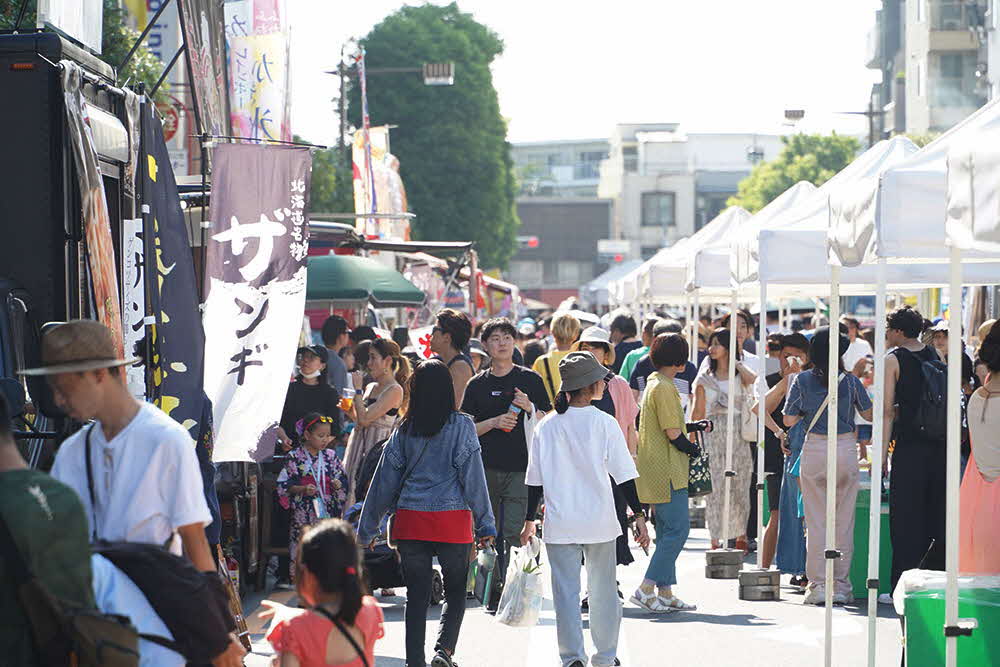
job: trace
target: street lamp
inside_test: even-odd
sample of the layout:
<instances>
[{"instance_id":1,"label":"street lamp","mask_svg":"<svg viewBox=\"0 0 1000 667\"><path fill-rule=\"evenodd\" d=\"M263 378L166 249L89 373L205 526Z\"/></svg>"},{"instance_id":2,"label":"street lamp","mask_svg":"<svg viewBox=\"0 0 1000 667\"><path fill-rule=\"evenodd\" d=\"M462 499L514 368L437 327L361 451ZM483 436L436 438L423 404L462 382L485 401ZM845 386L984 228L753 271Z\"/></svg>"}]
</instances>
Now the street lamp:
<instances>
[{"instance_id":1,"label":"street lamp","mask_svg":"<svg viewBox=\"0 0 1000 667\"><path fill-rule=\"evenodd\" d=\"M366 76L405 73L420 73L425 86L449 86L454 85L454 62L446 63L425 63L418 67L402 67L366 68ZM340 62L336 70L330 70L325 73L340 76L340 94L338 106L340 132L339 143L340 148L346 152L346 145L345 138L347 126L346 89L346 80L351 68L345 63L344 50L342 46Z\"/></svg>"}]
</instances>

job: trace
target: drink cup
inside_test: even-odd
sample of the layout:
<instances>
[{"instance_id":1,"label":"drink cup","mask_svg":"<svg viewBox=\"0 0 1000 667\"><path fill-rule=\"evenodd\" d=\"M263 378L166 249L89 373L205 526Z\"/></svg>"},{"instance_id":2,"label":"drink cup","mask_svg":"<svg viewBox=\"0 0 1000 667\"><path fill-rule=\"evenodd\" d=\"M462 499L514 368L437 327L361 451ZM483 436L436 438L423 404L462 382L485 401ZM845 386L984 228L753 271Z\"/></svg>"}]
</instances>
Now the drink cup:
<instances>
[{"instance_id":1,"label":"drink cup","mask_svg":"<svg viewBox=\"0 0 1000 667\"><path fill-rule=\"evenodd\" d=\"M356 390L352 388L343 388L339 404L340 409L346 412L352 408L354 398L356 395Z\"/></svg>"}]
</instances>

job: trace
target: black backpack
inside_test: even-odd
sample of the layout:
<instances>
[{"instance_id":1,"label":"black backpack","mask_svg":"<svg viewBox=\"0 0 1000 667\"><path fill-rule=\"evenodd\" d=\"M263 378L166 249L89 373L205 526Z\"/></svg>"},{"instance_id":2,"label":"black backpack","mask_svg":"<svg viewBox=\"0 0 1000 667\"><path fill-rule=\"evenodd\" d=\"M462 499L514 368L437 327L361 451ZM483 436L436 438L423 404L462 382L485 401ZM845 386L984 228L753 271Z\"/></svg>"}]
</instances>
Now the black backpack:
<instances>
[{"instance_id":1,"label":"black backpack","mask_svg":"<svg viewBox=\"0 0 1000 667\"><path fill-rule=\"evenodd\" d=\"M381 459L384 448L388 438L378 442L364 457L354 480L356 502L363 502L366 496L378 465Z\"/></svg>"},{"instance_id":2,"label":"black backpack","mask_svg":"<svg viewBox=\"0 0 1000 667\"><path fill-rule=\"evenodd\" d=\"M207 664L224 652L231 642L230 634L237 626L229 607L228 594L218 572L200 572L188 560L172 553L163 546L155 544L95 541L93 550L108 559L140 589L153 609L170 631L173 640L147 635L141 637L164 646L184 656L190 663ZM90 451L91 425L85 436L85 456L91 507L95 507L95 501ZM95 536L97 520L94 516Z\"/></svg>"},{"instance_id":3,"label":"black backpack","mask_svg":"<svg viewBox=\"0 0 1000 667\"><path fill-rule=\"evenodd\" d=\"M918 364L922 382L918 402L913 407L912 421L911 426L922 439L939 441L947 439L947 365L938 359L932 360L922 359L912 352L903 348L898 348L908 354Z\"/></svg>"},{"instance_id":4,"label":"black backpack","mask_svg":"<svg viewBox=\"0 0 1000 667\"><path fill-rule=\"evenodd\" d=\"M34 576L18 549L5 520L0 515L0 553L15 583L14 593L28 621L39 664L48 667L62 667L73 664L82 667L138 667L140 657L138 647L139 633L127 617L113 614L105 614L96 609L82 608L68 603L51 594L39 579ZM9 591L2 591L2 595L11 595Z\"/></svg>"}]
</instances>

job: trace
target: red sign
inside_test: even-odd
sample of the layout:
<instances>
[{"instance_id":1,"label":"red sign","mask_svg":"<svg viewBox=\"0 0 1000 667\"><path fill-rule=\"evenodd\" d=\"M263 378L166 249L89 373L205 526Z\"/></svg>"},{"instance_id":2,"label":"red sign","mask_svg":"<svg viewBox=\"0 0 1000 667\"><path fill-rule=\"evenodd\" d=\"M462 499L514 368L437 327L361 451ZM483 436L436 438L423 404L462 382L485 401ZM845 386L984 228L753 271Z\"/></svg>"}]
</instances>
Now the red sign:
<instances>
[{"instance_id":1,"label":"red sign","mask_svg":"<svg viewBox=\"0 0 1000 667\"><path fill-rule=\"evenodd\" d=\"M161 101L156 103L157 109L163 118L163 129L165 141L169 143L176 135L179 128L180 118L178 109L182 104L175 98L167 96L167 101Z\"/></svg>"}]
</instances>

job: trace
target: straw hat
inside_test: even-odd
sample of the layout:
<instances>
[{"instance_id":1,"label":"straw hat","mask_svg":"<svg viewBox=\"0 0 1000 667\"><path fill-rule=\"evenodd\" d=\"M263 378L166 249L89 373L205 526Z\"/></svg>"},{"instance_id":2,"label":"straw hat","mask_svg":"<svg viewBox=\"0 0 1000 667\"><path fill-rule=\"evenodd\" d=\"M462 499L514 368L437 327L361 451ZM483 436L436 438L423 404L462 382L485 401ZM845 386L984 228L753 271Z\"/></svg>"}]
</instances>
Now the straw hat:
<instances>
[{"instance_id":1,"label":"straw hat","mask_svg":"<svg viewBox=\"0 0 1000 667\"><path fill-rule=\"evenodd\" d=\"M591 326L584 330L580 337L572 346L572 350L579 351L582 343L603 344L607 347L607 352L605 356L605 365L610 367L614 364L616 359L615 348L610 339L610 333L606 330L598 326Z\"/></svg>"},{"instance_id":2,"label":"straw hat","mask_svg":"<svg viewBox=\"0 0 1000 667\"><path fill-rule=\"evenodd\" d=\"M125 366L139 362L139 358L123 359L118 355L111 331L104 325L94 320L75 320L54 326L43 335L41 347L42 366L23 370L19 373L30 376L43 376Z\"/></svg>"}]
</instances>

